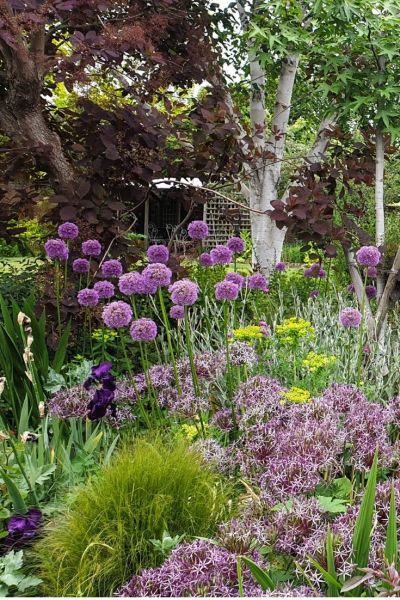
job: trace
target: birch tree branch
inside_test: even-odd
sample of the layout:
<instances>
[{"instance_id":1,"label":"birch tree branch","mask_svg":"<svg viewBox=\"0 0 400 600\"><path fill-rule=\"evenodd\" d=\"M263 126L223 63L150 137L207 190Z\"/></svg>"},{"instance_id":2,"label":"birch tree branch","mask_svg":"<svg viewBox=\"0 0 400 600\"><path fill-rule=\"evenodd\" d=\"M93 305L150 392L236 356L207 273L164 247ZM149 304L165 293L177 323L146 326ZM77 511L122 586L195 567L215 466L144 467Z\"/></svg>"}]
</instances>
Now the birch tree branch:
<instances>
[{"instance_id":1,"label":"birch tree branch","mask_svg":"<svg viewBox=\"0 0 400 600\"><path fill-rule=\"evenodd\" d=\"M376 316L376 335L378 339L386 318L387 313L389 308L390 298L391 294L393 291L397 281L397 276L400 270L400 247L399 247L396 254L388 279L381 298L379 302L377 311Z\"/></svg>"}]
</instances>

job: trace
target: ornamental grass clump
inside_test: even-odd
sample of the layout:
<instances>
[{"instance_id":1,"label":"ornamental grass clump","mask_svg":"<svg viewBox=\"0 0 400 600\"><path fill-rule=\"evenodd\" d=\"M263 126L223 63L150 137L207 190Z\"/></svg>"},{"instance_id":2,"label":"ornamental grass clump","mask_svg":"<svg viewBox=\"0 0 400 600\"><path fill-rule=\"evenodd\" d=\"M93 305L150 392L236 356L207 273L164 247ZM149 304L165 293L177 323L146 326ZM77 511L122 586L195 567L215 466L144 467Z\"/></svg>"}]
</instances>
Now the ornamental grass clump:
<instances>
[{"instance_id":1,"label":"ornamental grass clump","mask_svg":"<svg viewBox=\"0 0 400 600\"><path fill-rule=\"evenodd\" d=\"M173 449L159 440L150 441L142 438L123 447L108 466L102 469L97 476L76 493L74 501L65 514L59 516L48 527L35 549L44 595L69 596L112 596L117 589L143 568L150 568L160 565L160 556L151 540L162 538L163 532L167 530L171 536L182 535L188 536L212 536L218 523L228 515L228 488L220 476L205 467L197 454L187 449L184 443L175 441Z\"/></svg>"}]
</instances>

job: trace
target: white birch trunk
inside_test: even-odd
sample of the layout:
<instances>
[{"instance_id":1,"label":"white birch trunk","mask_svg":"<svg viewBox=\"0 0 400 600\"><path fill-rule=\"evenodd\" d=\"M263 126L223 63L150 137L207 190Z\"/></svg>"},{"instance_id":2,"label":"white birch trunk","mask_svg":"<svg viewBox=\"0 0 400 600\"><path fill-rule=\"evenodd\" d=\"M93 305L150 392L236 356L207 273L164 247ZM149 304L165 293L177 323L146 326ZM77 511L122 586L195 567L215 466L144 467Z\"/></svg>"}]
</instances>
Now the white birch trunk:
<instances>
[{"instance_id":1,"label":"white birch trunk","mask_svg":"<svg viewBox=\"0 0 400 600\"><path fill-rule=\"evenodd\" d=\"M376 245L379 247L383 246L385 242L385 226L384 203L384 137L381 129L377 128L376 131L376 148L375 171L375 202L376 224ZM377 281L377 295L379 301L384 291L384 277L382 274L378 274Z\"/></svg>"}]
</instances>

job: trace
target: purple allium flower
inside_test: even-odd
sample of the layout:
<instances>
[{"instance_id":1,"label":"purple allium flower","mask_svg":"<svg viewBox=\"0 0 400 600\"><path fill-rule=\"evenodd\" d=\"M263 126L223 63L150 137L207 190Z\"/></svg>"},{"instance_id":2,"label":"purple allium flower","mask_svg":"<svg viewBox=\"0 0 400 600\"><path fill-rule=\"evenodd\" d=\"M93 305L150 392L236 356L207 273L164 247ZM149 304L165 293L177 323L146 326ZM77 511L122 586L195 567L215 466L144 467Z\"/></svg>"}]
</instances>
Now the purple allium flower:
<instances>
[{"instance_id":1,"label":"purple allium flower","mask_svg":"<svg viewBox=\"0 0 400 600\"><path fill-rule=\"evenodd\" d=\"M254 348L249 344L245 342L239 341L235 341L230 345L229 350L231 364L235 366L241 366L245 365L250 367L255 365L258 361L258 357L256 352Z\"/></svg>"},{"instance_id":2,"label":"purple allium flower","mask_svg":"<svg viewBox=\"0 0 400 600\"><path fill-rule=\"evenodd\" d=\"M123 301L115 301L105 306L102 312L102 318L107 327L112 328L121 328L129 325L132 319L132 310L129 304Z\"/></svg>"},{"instance_id":3,"label":"purple allium flower","mask_svg":"<svg viewBox=\"0 0 400 600\"><path fill-rule=\"evenodd\" d=\"M239 254L243 253L245 248L245 244L244 240L240 237L232 237L227 241L226 246L227 246L229 250L235 254Z\"/></svg>"},{"instance_id":4,"label":"purple allium flower","mask_svg":"<svg viewBox=\"0 0 400 600\"><path fill-rule=\"evenodd\" d=\"M122 265L120 261L115 259L110 259L112 260L105 261L102 265L101 269L103 277L108 278L119 277L123 274L123 269Z\"/></svg>"},{"instance_id":5,"label":"purple allium flower","mask_svg":"<svg viewBox=\"0 0 400 600\"><path fill-rule=\"evenodd\" d=\"M90 264L88 260L84 258L79 258L74 260L72 266L72 270L77 273L83 274L84 273L88 273L90 269Z\"/></svg>"},{"instance_id":6,"label":"purple allium flower","mask_svg":"<svg viewBox=\"0 0 400 600\"><path fill-rule=\"evenodd\" d=\"M268 421L281 414L283 410L281 393L285 390L278 381L266 376L257 375L246 380L239 385L234 399L234 403L238 416L238 423L240 428L244 431L251 426Z\"/></svg>"},{"instance_id":7,"label":"purple allium flower","mask_svg":"<svg viewBox=\"0 0 400 600\"><path fill-rule=\"evenodd\" d=\"M373 285L367 285L365 289L366 295L368 299L372 299L376 298L377 294L377 288Z\"/></svg>"},{"instance_id":8,"label":"purple allium flower","mask_svg":"<svg viewBox=\"0 0 400 600\"><path fill-rule=\"evenodd\" d=\"M368 267L367 272L368 277L372 278L376 278L378 274L378 271L376 267Z\"/></svg>"},{"instance_id":9,"label":"purple allium flower","mask_svg":"<svg viewBox=\"0 0 400 600\"><path fill-rule=\"evenodd\" d=\"M69 250L67 244L63 240L59 239L50 239L46 242L44 247L48 258L52 260L56 260L65 261L68 259L69 254Z\"/></svg>"},{"instance_id":10,"label":"purple allium flower","mask_svg":"<svg viewBox=\"0 0 400 600\"><path fill-rule=\"evenodd\" d=\"M196 302L198 298L199 288L197 284L193 282L188 279L183 279L175 282L169 287L169 291L171 295L172 303L183 306L192 306Z\"/></svg>"},{"instance_id":11,"label":"purple allium flower","mask_svg":"<svg viewBox=\"0 0 400 600\"><path fill-rule=\"evenodd\" d=\"M103 281L99 281L94 284L94 288L93 288L98 294L100 299L108 299L114 296L115 292L115 288L113 284L110 282L105 280Z\"/></svg>"},{"instance_id":12,"label":"purple allium flower","mask_svg":"<svg viewBox=\"0 0 400 600\"><path fill-rule=\"evenodd\" d=\"M318 275L316 275L320 278L325 278L327 274L325 270L322 268L320 268L318 272Z\"/></svg>"},{"instance_id":13,"label":"purple allium flower","mask_svg":"<svg viewBox=\"0 0 400 600\"><path fill-rule=\"evenodd\" d=\"M210 422L210 424L219 429L224 433L228 433L234 429L232 417L232 411L229 409L221 409L214 414Z\"/></svg>"},{"instance_id":14,"label":"purple allium flower","mask_svg":"<svg viewBox=\"0 0 400 600\"><path fill-rule=\"evenodd\" d=\"M222 447L214 438L203 438L196 441L191 447L207 465L225 474L231 474L232 468L234 465L232 458L231 450L226 447Z\"/></svg>"},{"instance_id":15,"label":"purple allium flower","mask_svg":"<svg viewBox=\"0 0 400 600\"><path fill-rule=\"evenodd\" d=\"M237 299L239 292L239 286L236 284L229 281L223 280L225 281L220 282L215 285L215 296L217 300L222 301L233 301Z\"/></svg>"},{"instance_id":16,"label":"purple allium flower","mask_svg":"<svg viewBox=\"0 0 400 600\"><path fill-rule=\"evenodd\" d=\"M77 226L73 223L69 222L66 222L61 224L58 228L58 234L60 238L67 239L73 239L77 238L79 234L79 230Z\"/></svg>"},{"instance_id":17,"label":"purple allium flower","mask_svg":"<svg viewBox=\"0 0 400 600\"><path fill-rule=\"evenodd\" d=\"M178 545L171 553L162 566L143 570L140 575L134 575L130 582L117 592L117 596L124 597L148 596L153 597L196 597L200 596L215 597L239 597L237 578L237 555L207 540L202 539ZM255 583L247 567L243 567L243 584L245 596L262 596L262 588ZM263 565L258 554L252 553L252 557L258 564Z\"/></svg>"},{"instance_id":18,"label":"purple allium flower","mask_svg":"<svg viewBox=\"0 0 400 600\"><path fill-rule=\"evenodd\" d=\"M380 261L382 256L378 248L374 246L362 246L356 253L356 257L359 264L363 266L370 267L376 267Z\"/></svg>"},{"instance_id":19,"label":"purple allium flower","mask_svg":"<svg viewBox=\"0 0 400 600\"><path fill-rule=\"evenodd\" d=\"M167 393L167 397L160 395L162 400L161 405L166 406L171 413L187 418L193 418L197 417L199 413L208 410L208 403L207 399L197 396L193 389L183 389L181 394L179 394L174 390L165 390Z\"/></svg>"},{"instance_id":20,"label":"purple allium flower","mask_svg":"<svg viewBox=\"0 0 400 600\"><path fill-rule=\"evenodd\" d=\"M310 300L311 299L313 299L317 298L320 294L321 293L317 290L312 290L309 295Z\"/></svg>"},{"instance_id":21,"label":"purple allium flower","mask_svg":"<svg viewBox=\"0 0 400 600\"><path fill-rule=\"evenodd\" d=\"M312 272L311 268L307 268L305 269L303 274L305 278L309 278L313 276L313 272Z\"/></svg>"},{"instance_id":22,"label":"purple allium flower","mask_svg":"<svg viewBox=\"0 0 400 600\"><path fill-rule=\"evenodd\" d=\"M172 276L172 272L165 264L161 263L150 263L142 272L145 282L149 289L155 289L155 291L160 287L166 287L170 285ZM149 293L155 293L154 291Z\"/></svg>"},{"instance_id":23,"label":"purple allium flower","mask_svg":"<svg viewBox=\"0 0 400 600\"><path fill-rule=\"evenodd\" d=\"M168 248L164 245L160 244L150 245L147 251L147 255L150 263L162 263L166 264L169 259L169 252Z\"/></svg>"},{"instance_id":24,"label":"purple allium flower","mask_svg":"<svg viewBox=\"0 0 400 600\"><path fill-rule=\"evenodd\" d=\"M307 498L300 496L292 499L291 506L284 506L272 514L273 523L272 530L272 537L276 540L274 547L278 552L287 554L296 557L299 546L303 545L305 541L325 526L325 521L322 508L318 500L315 497Z\"/></svg>"},{"instance_id":25,"label":"purple allium flower","mask_svg":"<svg viewBox=\"0 0 400 600\"><path fill-rule=\"evenodd\" d=\"M6 539L6 546L10 546L15 547L21 544L22 545L36 536L42 517L42 512L37 508L31 508L24 514L15 514L9 519L7 525L8 535Z\"/></svg>"},{"instance_id":26,"label":"purple allium flower","mask_svg":"<svg viewBox=\"0 0 400 600\"><path fill-rule=\"evenodd\" d=\"M199 378L211 380L217 378L222 372L226 365L226 357L224 352L203 352L201 353L197 353L194 358L195 369ZM185 384L192 385L191 368L189 359L183 359L178 362L178 371L180 380Z\"/></svg>"},{"instance_id":27,"label":"purple allium flower","mask_svg":"<svg viewBox=\"0 0 400 600\"><path fill-rule=\"evenodd\" d=\"M225 281L228 281L237 285L240 289L244 286L245 282L245 278L240 274L236 272L229 272L225 277Z\"/></svg>"},{"instance_id":28,"label":"purple allium flower","mask_svg":"<svg viewBox=\"0 0 400 600\"><path fill-rule=\"evenodd\" d=\"M360 312L356 309L351 307L347 307L342 310L339 317L340 323L345 327L354 328L358 328L361 322L362 316Z\"/></svg>"},{"instance_id":29,"label":"purple allium flower","mask_svg":"<svg viewBox=\"0 0 400 600\"><path fill-rule=\"evenodd\" d=\"M142 274L138 272L130 272L123 275L119 278L118 286L121 293L130 296L134 294L139 294L143 295L147 293L147 286Z\"/></svg>"},{"instance_id":30,"label":"purple allium flower","mask_svg":"<svg viewBox=\"0 0 400 600\"><path fill-rule=\"evenodd\" d=\"M188 234L191 239L196 240L203 240L208 237L209 233L208 225L204 221L196 220L190 223L188 227Z\"/></svg>"},{"instance_id":31,"label":"purple allium flower","mask_svg":"<svg viewBox=\"0 0 400 600\"><path fill-rule=\"evenodd\" d=\"M101 245L99 241L97 240L86 240L86 241L82 243L82 252L84 255L91 256L96 256L100 255L101 251Z\"/></svg>"},{"instance_id":32,"label":"purple allium flower","mask_svg":"<svg viewBox=\"0 0 400 600\"><path fill-rule=\"evenodd\" d=\"M286 264L283 262L277 262L275 266L275 270L278 272L284 272L286 269Z\"/></svg>"},{"instance_id":33,"label":"purple allium flower","mask_svg":"<svg viewBox=\"0 0 400 600\"><path fill-rule=\"evenodd\" d=\"M155 322L151 319L147 318L141 318L137 320L132 322L130 329L130 335L134 341L145 342L149 342L153 341L157 336L157 326Z\"/></svg>"},{"instance_id":34,"label":"purple allium flower","mask_svg":"<svg viewBox=\"0 0 400 600\"><path fill-rule=\"evenodd\" d=\"M269 291L268 287L268 283L265 277L260 273L256 273L250 276L249 276L247 280L247 284L249 289L258 289L264 292L268 292Z\"/></svg>"},{"instance_id":35,"label":"purple allium flower","mask_svg":"<svg viewBox=\"0 0 400 600\"><path fill-rule=\"evenodd\" d=\"M172 367L168 365L155 365L149 369L149 376L152 383L155 389L159 390L167 387L171 385L173 381L174 372Z\"/></svg>"},{"instance_id":36,"label":"purple allium flower","mask_svg":"<svg viewBox=\"0 0 400 600\"><path fill-rule=\"evenodd\" d=\"M212 259L214 264L218 264L222 265L231 263L233 259L233 254L231 250L223 245L218 245L210 251L210 255Z\"/></svg>"},{"instance_id":37,"label":"purple allium flower","mask_svg":"<svg viewBox=\"0 0 400 600\"><path fill-rule=\"evenodd\" d=\"M199 262L201 266L206 267L210 267L214 265L214 261L210 253L204 252L206 253L202 253L199 257Z\"/></svg>"},{"instance_id":38,"label":"purple allium flower","mask_svg":"<svg viewBox=\"0 0 400 600\"><path fill-rule=\"evenodd\" d=\"M180 320L184 318L184 307L180 305L173 305L170 310L169 313L170 318L178 320Z\"/></svg>"},{"instance_id":39,"label":"purple allium flower","mask_svg":"<svg viewBox=\"0 0 400 600\"><path fill-rule=\"evenodd\" d=\"M353 285L352 283L347 286L347 291L350 293L354 293L355 291L354 283Z\"/></svg>"},{"instance_id":40,"label":"purple allium flower","mask_svg":"<svg viewBox=\"0 0 400 600\"><path fill-rule=\"evenodd\" d=\"M88 288L84 288L78 292L77 297L78 303L82 306L94 306L98 304L99 300L99 293L94 289Z\"/></svg>"},{"instance_id":41,"label":"purple allium flower","mask_svg":"<svg viewBox=\"0 0 400 600\"><path fill-rule=\"evenodd\" d=\"M49 400L47 406L49 415L60 419L79 418L85 418L87 415L87 407L91 397L87 390L81 386L75 386L70 388L61 390L53 395Z\"/></svg>"}]
</instances>

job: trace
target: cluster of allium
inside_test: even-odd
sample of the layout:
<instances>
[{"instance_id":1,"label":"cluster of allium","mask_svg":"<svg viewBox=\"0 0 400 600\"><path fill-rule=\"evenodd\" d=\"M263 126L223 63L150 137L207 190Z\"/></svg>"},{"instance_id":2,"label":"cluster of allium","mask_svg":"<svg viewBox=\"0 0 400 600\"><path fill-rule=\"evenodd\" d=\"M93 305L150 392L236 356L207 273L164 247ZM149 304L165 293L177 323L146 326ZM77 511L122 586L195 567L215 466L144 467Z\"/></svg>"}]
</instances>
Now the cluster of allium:
<instances>
[{"instance_id":1,"label":"cluster of allium","mask_svg":"<svg viewBox=\"0 0 400 600\"><path fill-rule=\"evenodd\" d=\"M266 376L258 375L247 380L240 384L234 398L234 403L237 415L238 424L240 429L245 430L251 425L259 424L269 420L281 414L283 410L283 405L281 393L283 389L279 382Z\"/></svg>"},{"instance_id":2,"label":"cluster of allium","mask_svg":"<svg viewBox=\"0 0 400 600\"><path fill-rule=\"evenodd\" d=\"M82 243L82 253L87 256L99 256L101 252L101 245L99 241L97 240L86 240L86 241Z\"/></svg>"},{"instance_id":3,"label":"cluster of allium","mask_svg":"<svg viewBox=\"0 0 400 600\"><path fill-rule=\"evenodd\" d=\"M133 577L127 585L120 589L117 595L123 597L195 597L201 596L216 597L238 597L239 593L237 573L237 555L207 540L196 540L192 542L181 544L174 550L161 567L143 570L141 574ZM248 569L244 566L243 573L243 582L244 592L247 597L263 595L261 587L255 583ZM261 564L260 557L254 555L251 557Z\"/></svg>"},{"instance_id":4,"label":"cluster of allium","mask_svg":"<svg viewBox=\"0 0 400 600\"><path fill-rule=\"evenodd\" d=\"M199 378L208 380L215 379L220 376L226 365L226 360L225 353L220 351L214 352L207 352L197 353L194 358L194 361L196 372ZM179 377L182 381L187 382L191 379L191 368L189 359L184 359L178 362L178 369Z\"/></svg>"},{"instance_id":5,"label":"cluster of allium","mask_svg":"<svg viewBox=\"0 0 400 600\"><path fill-rule=\"evenodd\" d=\"M75 273L84 274L89 272L90 270L90 264L88 260L84 258L78 258L73 261L72 265L72 269Z\"/></svg>"},{"instance_id":6,"label":"cluster of allium","mask_svg":"<svg viewBox=\"0 0 400 600\"><path fill-rule=\"evenodd\" d=\"M123 378L117 382L114 398L116 402L126 403L133 404L137 402L137 396L134 381L128 378Z\"/></svg>"},{"instance_id":7,"label":"cluster of allium","mask_svg":"<svg viewBox=\"0 0 400 600\"><path fill-rule=\"evenodd\" d=\"M231 449L226 448L228 447L222 447L214 438L201 438L194 443L191 447L207 465L226 475L231 475L235 468L235 456Z\"/></svg>"},{"instance_id":8,"label":"cluster of allium","mask_svg":"<svg viewBox=\"0 0 400 600\"><path fill-rule=\"evenodd\" d=\"M201 266L206 267L210 267L214 265L214 261L210 253L204 252L206 253L202 253L199 257L199 262Z\"/></svg>"},{"instance_id":9,"label":"cluster of allium","mask_svg":"<svg viewBox=\"0 0 400 600\"><path fill-rule=\"evenodd\" d=\"M288 598L293 597L321 597L322 595L317 588L312 588L308 586L301 585L297 586L291 583L288 583L279 585L272 591L268 591L264 593L264 597L284 597Z\"/></svg>"},{"instance_id":10,"label":"cluster of allium","mask_svg":"<svg viewBox=\"0 0 400 600\"><path fill-rule=\"evenodd\" d=\"M234 341L229 347L229 355L230 361L233 366L246 366L250 367L254 366L257 362L258 356L254 348L249 344L245 342L239 341Z\"/></svg>"}]
</instances>

